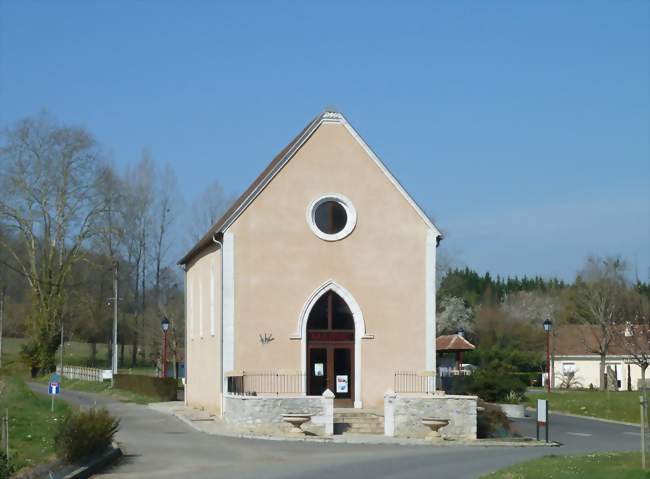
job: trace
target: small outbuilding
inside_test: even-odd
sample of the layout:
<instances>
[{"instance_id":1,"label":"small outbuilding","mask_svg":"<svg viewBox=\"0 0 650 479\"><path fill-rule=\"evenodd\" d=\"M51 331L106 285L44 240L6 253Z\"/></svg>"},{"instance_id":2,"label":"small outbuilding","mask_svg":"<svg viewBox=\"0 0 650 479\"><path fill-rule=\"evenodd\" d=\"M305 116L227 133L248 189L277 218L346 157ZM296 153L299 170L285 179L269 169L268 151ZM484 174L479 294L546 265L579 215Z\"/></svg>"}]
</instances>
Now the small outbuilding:
<instances>
[{"instance_id":1,"label":"small outbuilding","mask_svg":"<svg viewBox=\"0 0 650 479\"><path fill-rule=\"evenodd\" d=\"M472 351L476 347L460 333L451 335L443 335L436 338L436 349L438 356L437 364L440 375L447 375L462 374L463 370L462 366L463 362L463 353L467 351Z\"/></svg>"}]
</instances>

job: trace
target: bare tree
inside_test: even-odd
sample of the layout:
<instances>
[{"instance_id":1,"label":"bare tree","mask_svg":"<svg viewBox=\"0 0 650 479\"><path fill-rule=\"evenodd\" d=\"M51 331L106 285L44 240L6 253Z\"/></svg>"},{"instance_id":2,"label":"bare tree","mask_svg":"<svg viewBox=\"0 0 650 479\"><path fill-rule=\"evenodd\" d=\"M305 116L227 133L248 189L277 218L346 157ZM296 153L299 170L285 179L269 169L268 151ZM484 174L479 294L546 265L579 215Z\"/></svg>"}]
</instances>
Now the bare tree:
<instances>
[{"instance_id":1,"label":"bare tree","mask_svg":"<svg viewBox=\"0 0 650 479\"><path fill-rule=\"evenodd\" d=\"M159 307L162 268L170 247L169 240L172 226L175 220L180 198L175 172L169 164L166 164L158 179L156 191L155 217L154 219L155 227L154 260L155 275L154 286L155 304Z\"/></svg>"},{"instance_id":2,"label":"bare tree","mask_svg":"<svg viewBox=\"0 0 650 479\"><path fill-rule=\"evenodd\" d=\"M99 234L94 249L107 257L109 267L117 276L115 286L119 283L119 267L120 253L123 237L123 232L121 228L122 218L122 209L124 205L124 187L122 181L113 165L107 165L105 170L104 179L99 188L99 192L105 207L100 219ZM107 359L112 365L113 349L117 347L113 338L113 334L107 334L105 338L107 347ZM108 305L103 290L102 295L95 304ZM105 269L99 272L102 284L106 273ZM120 301L113 297L113 301ZM120 327L117 332L122 332ZM106 267L105 262L102 266Z\"/></svg>"},{"instance_id":3,"label":"bare tree","mask_svg":"<svg viewBox=\"0 0 650 479\"><path fill-rule=\"evenodd\" d=\"M624 326L617 328L615 341L622 346L624 351L630 358L631 363L638 365L641 371L642 386L645 395L645 389L646 372L650 364L650 307L648 303L648 299L637 292L633 290L629 293L626 314L627 319Z\"/></svg>"},{"instance_id":4,"label":"bare tree","mask_svg":"<svg viewBox=\"0 0 650 479\"><path fill-rule=\"evenodd\" d=\"M188 226L189 242L193 244L203 237L209 229L227 210L234 201L233 197L226 194L220 183L216 179L209 184L197 198L195 198L191 205L191 211L189 216L190 222Z\"/></svg>"},{"instance_id":5,"label":"bare tree","mask_svg":"<svg viewBox=\"0 0 650 479\"><path fill-rule=\"evenodd\" d=\"M130 265L133 296L131 304L131 309L133 318L131 363L132 367L136 366L138 353L143 347L146 342L143 336L145 332L145 324L148 248L151 237L148 233L151 231L154 195L155 168L149 152L144 151L141 159L134 170L127 170L124 180L125 188L125 201L122 209L123 225L127 261Z\"/></svg>"},{"instance_id":6,"label":"bare tree","mask_svg":"<svg viewBox=\"0 0 650 479\"><path fill-rule=\"evenodd\" d=\"M626 290L624 277L625 265L623 261L618 258L604 258L590 257L576 282L578 286L577 305L578 320L593 327L584 328L591 338L583 338L587 350L592 353L600 355L600 389L605 391L605 381L606 359L611 345L616 333L615 328L624 319L624 299Z\"/></svg>"},{"instance_id":7,"label":"bare tree","mask_svg":"<svg viewBox=\"0 0 650 479\"><path fill-rule=\"evenodd\" d=\"M4 132L4 143L0 149L0 220L4 228L16 241L7 241L5 236L0 238L1 245L9 254L8 267L21 274L28 282L33 298L29 325L32 341L30 355L34 367L51 371L54 367L54 355L59 345L59 334L65 307L65 285L73 266L83 255L83 244L96 233L96 221L103 208L97 189L102 172L99 150L93 136L84 129L56 125L52 119L43 114L37 117L21 120L13 127Z\"/></svg>"}]
</instances>

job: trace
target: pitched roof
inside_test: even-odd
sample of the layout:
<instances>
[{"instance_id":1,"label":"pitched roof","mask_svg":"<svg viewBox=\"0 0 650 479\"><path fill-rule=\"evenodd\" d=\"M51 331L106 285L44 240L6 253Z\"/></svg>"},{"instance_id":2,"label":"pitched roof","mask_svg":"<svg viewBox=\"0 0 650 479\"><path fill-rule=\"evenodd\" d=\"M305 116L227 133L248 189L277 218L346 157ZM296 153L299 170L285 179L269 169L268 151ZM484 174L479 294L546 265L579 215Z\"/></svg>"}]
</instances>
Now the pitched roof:
<instances>
[{"instance_id":1,"label":"pitched roof","mask_svg":"<svg viewBox=\"0 0 650 479\"><path fill-rule=\"evenodd\" d=\"M193 247L178 261L178 265L185 265L196 255L212 243L212 238L216 235L224 232L250 204L272 179L297 152L322 123L338 123L344 125L372 158L395 186L399 190L428 226L440 237L443 237L438 229L409 195L369 147L347 121L340 112L327 110L316 116L287 146L277 154L271 162L223 215Z\"/></svg>"},{"instance_id":2,"label":"pitched roof","mask_svg":"<svg viewBox=\"0 0 650 479\"><path fill-rule=\"evenodd\" d=\"M474 350L475 346L462 336L458 334L452 335L443 335L436 338L436 351L440 352L449 351L455 351Z\"/></svg>"},{"instance_id":3,"label":"pitched roof","mask_svg":"<svg viewBox=\"0 0 650 479\"><path fill-rule=\"evenodd\" d=\"M555 355L597 355L598 346L598 342L602 335L600 328L595 325L575 324L559 326L553 335L553 351ZM619 326L608 348L608 354L613 355L627 355L622 339L624 326Z\"/></svg>"}]
</instances>

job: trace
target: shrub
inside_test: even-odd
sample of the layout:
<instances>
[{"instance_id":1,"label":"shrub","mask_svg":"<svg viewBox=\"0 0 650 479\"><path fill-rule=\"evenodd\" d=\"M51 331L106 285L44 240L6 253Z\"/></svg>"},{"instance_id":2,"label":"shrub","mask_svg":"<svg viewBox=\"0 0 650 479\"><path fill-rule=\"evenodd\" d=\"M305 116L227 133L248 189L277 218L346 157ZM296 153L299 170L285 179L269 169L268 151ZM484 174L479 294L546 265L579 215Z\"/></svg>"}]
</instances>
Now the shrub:
<instances>
[{"instance_id":1,"label":"shrub","mask_svg":"<svg viewBox=\"0 0 650 479\"><path fill-rule=\"evenodd\" d=\"M59 424L54 438L55 448L60 457L71 462L105 449L110 445L113 438L119 427L119 420L111 416L105 408L96 409L92 408L88 410L81 410L71 413Z\"/></svg>"},{"instance_id":2,"label":"shrub","mask_svg":"<svg viewBox=\"0 0 650 479\"><path fill-rule=\"evenodd\" d=\"M504 403L509 404L519 404L523 402L525 397L524 395L515 391L510 391L507 395L503 401Z\"/></svg>"},{"instance_id":3,"label":"shrub","mask_svg":"<svg viewBox=\"0 0 650 479\"><path fill-rule=\"evenodd\" d=\"M448 394L457 395L467 395L472 394L474 381L472 375L460 375L458 376L447 376L439 377L439 382L440 388Z\"/></svg>"},{"instance_id":4,"label":"shrub","mask_svg":"<svg viewBox=\"0 0 650 479\"><path fill-rule=\"evenodd\" d=\"M499 407L479 401L479 409L477 415L477 438L493 438L506 437L511 435L510 422L507 417Z\"/></svg>"},{"instance_id":5,"label":"shrub","mask_svg":"<svg viewBox=\"0 0 650 479\"><path fill-rule=\"evenodd\" d=\"M487 366L496 362L510 366L516 371L533 373L535 376L539 374L540 369L543 364L543 358L537 351L523 350L518 347L496 345L489 348L486 348L479 345L475 350L465 353L463 357L464 361L481 366Z\"/></svg>"},{"instance_id":6,"label":"shrub","mask_svg":"<svg viewBox=\"0 0 650 479\"><path fill-rule=\"evenodd\" d=\"M37 344L33 341L29 341L21 346L20 355L19 355L21 362L27 366L30 370L31 377L34 378L38 375L39 371L39 354Z\"/></svg>"},{"instance_id":7,"label":"shrub","mask_svg":"<svg viewBox=\"0 0 650 479\"><path fill-rule=\"evenodd\" d=\"M542 373L538 371L536 372L518 372L512 373L516 376L519 377L522 381L526 382L528 386L541 386L542 382L541 377L542 379Z\"/></svg>"},{"instance_id":8,"label":"shrub","mask_svg":"<svg viewBox=\"0 0 650 479\"><path fill-rule=\"evenodd\" d=\"M0 479L9 479L14 471L15 469L11 463L9 459L4 452L0 452Z\"/></svg>"},{"instance_id":9,"label":"shrub","mask_svg":"<svg viewBox=\"0 0 650 479\"><path fill-rule=\"evenodd\" d=\"M504 365L493 365L483 368L479 368L474 374L472 392L485 401L490 402L503 402L512 393L518 394L523 397L527 387L523 381L513 373L512 368Z\"/></svg>"},{"instance_id":10,"label":"shrub","mask_svg":"<svg viewBox=\"0 0 650 479\"><path fill-rule=\"evenodd\" d=\"M176 378L160 378L151 376L123 374L119 374L115 376L115 388L128 390L137 393L169 401L176 400L178 387Z\"/></svg>"}]
</instances>

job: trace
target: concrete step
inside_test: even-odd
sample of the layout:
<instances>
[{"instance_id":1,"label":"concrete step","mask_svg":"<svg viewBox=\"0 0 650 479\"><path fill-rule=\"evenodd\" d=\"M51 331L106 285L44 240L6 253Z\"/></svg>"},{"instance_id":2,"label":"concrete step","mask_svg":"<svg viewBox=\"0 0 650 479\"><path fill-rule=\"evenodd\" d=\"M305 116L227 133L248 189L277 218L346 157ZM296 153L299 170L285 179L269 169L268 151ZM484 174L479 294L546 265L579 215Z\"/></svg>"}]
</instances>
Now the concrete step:
<instances>
[{"instance_id":1,"label":"concrete step","mask_svg":"<svg viewBox=\"0 0 650 479\"><path fill-rule=\"evenodd\" d=\"M376 411L368 411L354 409L350 410L335 410L334 417L334 434L378 434L380 435L384 433L384 417Z\"/></svg>"}]
</instances>

